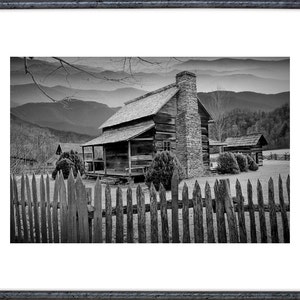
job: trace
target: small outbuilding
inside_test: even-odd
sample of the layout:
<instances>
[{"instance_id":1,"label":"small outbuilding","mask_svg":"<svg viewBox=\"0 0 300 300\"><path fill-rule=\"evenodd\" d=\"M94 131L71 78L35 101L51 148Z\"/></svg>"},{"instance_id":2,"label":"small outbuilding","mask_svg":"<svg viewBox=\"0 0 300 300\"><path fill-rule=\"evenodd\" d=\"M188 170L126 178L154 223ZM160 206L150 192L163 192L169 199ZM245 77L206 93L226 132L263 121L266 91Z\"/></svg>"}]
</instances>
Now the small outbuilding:
<instances>
[{"instance_id":1,"label":"small outbuilding","mask_svg":"<svg viewBox=\"0 0 300 300\"><path fill-rule=\"evenodd\" d=\"M225 141L226 146L224 147L224 151L227 152L237 152L245 154L249 154L255 161L259 166L263 166L263 156L262 152L264 146L268 145L268 143L263 134L259 133L254 133L246 135L234 137L228 137Z\"/></svg>"}]
</instances>

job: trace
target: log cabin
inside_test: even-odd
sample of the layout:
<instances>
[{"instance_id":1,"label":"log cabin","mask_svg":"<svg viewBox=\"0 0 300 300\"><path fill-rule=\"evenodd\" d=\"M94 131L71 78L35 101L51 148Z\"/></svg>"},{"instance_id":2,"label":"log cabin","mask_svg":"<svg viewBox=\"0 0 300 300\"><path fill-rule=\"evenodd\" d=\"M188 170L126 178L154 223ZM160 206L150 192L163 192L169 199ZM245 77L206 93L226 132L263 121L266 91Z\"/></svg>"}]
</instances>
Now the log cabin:
<instances>
[{"instance_id":1,"label":"log cabin","mask_svg":"<svg viewBox=\"0 0 300 300\"><path fill-rule=\"evenodd\" d=\"M241 136L233 137L229 137L225 140L225 144L228 144L224 147L224 151L237 153L237 152L245 154L249 154L259 166L263 166L263 156L262 152L263 150L263 146L269 145L268 144L268 143L264 136L260 133L252 133L254 134L250 134Z\"/></svg>"},{"instance_id":2,"label":"log cabin","mask_svg":"<svg viewBox=\"0 0 300 300\"><path fill-rule=\"evenodd\" d=\"M197 96L196 75L186 70L176 75L176 82L132 100L125 102L124 106L99 127L103 133L98 137L82 145L84 155L86 147L92 147L92 170L88 171L88 175L103 176L117 176L130 178L143 175L153 160L155 153L165 150L174 152L185 170L187 177L202 175L209 167L209 150L208 123L213 119ZM95 147L103 147L103 163L95 158Z\"/></svg>"}]
</instances>

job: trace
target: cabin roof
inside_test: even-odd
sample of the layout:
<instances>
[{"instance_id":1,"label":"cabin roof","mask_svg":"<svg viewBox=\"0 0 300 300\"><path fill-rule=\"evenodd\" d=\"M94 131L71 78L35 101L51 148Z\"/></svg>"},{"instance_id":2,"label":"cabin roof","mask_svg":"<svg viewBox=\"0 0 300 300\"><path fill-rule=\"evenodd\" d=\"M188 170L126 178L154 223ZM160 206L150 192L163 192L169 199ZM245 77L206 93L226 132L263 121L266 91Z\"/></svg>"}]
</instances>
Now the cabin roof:
<instances>
[{"instance_id":1,"label":"cabin roof","mask_svg":"<svg viewBox=\"0 0 300 300\"><path fill-rule=\"evenodd\" d=\"M209 146L213 146L211 147L216 146L227 146L227 143L225 142L223 142L216 140L209 139Z\"/></svg>"},{"instance_id":2,"label":"cabin roof","mask_svg":"<svg viewBox=\"0 0 300 300\"><path fill-rule=\"evenodd\" d=\"M142 96L132 100L125 102L125 105L112 116L105 122L99 128L104 128L109 127L123 123L146 117L148 116L155 115L179 90L176 84L172 84L146 94Z\"/></svg>"},{"instance_id":3,"label":"cabin roof","mask_svg":"<svg viewBox=\"0 0 300 300\"><path fill-rule=\"evenodd\" d=\"M152 121L146 121L148 122L144 122L133 125L125 126L122 127L117 129L112 129L104 131L100 136L82 145L83 147L101 145L119 142L123 141L127 141L145 132L155 126L155 123Z\"/></svg>"},{"instance_id":4,"label":"cabin roof","mask_svg":"<svg viewBox=\"0 0 300 300\"><path fill-rule=\"evenodd\" d=\"M225 142L227 145L227 147L251 146L255 146L259 144L262 146L267 145L268 143L264 136L260 133L253 133L255 134L243 135L245 136L232 137L228 137L225 141Z\"/></svg>"}]
</instances>

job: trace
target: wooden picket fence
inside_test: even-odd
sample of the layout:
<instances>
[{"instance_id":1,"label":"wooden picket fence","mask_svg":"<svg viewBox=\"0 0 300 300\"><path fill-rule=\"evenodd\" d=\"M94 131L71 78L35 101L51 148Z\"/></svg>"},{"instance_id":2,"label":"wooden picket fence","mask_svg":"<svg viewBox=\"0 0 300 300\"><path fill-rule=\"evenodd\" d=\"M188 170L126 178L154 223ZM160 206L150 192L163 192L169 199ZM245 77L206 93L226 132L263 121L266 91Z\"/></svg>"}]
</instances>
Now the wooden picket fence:
<instances>
[{"instance_id":1,"label":"wooden picket fence","mask_svg":"<svg viewBox=\"0 0 300 300\"><path fill-rule=\"evenodd\" d=\"M189 199L188 186L184 184L182 192L182 200L179 199L179 186L178 175L175 173L172 179L171 199L167 201L166 190L161 185L158 193L152 184L149 190L150 203L145 204L145 193L139 184L136 189L136 200L137 204L133 204L133 192L131 187L127 187L126 198L126 205L123 204L123 194L120 185L116 190L116 206L112 208L112 195L110 185L105 185L104 207L102 207L102 186L98 178L95 184L93 202L91 189L86 189L80 175L75 180L71 172L66 184L61 173L55 178L53 197L50 200L50 180L48 175L40 177L39 198L36 179L33 174L31 183L27 175L21 177L21 184L19 189L15 177L11 176L11 225L10 238L12 243L19 242L29 243L34 242L41 243L111 243L134 242L137 234L139 244L147 242L147 234L152 243L162 242L185 243L195 242L200 243L206 242L211 243L246 243L269 242L278 243L280 232L285 243L290 243L289 222L287 213L290 209L290 176L287 177L286 185L288 201L284 201L283 184L280 175L278 181L279 204L275 203L273 178L268 179L268 202L264 202L261 182L257 181L257 204L253 204L253 189L249 179L247 186L247 204L244 198L240 183L236 180L236 197L231 197L229 179L216 180L213 188L216 199L212 199L210 186L207 182L204 188L205 194L202 198L201 189L197 181L194 185L192 199ZM282 226L278 226L277 217L282 219ZM245 216L249 218L249 222L245 222ZM138 222L133 222L136 217ZM267 225L268 218L270 226Z\"/></svg>"}]
</instances>

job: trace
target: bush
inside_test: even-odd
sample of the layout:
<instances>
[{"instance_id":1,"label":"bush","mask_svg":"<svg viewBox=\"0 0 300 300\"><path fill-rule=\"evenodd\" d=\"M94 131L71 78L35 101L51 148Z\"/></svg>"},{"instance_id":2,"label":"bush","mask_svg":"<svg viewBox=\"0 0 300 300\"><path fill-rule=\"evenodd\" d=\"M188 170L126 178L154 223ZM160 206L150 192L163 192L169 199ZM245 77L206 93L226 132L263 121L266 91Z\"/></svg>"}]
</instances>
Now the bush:
<instances>
[{"instance_id":1,"label":"bush","mask_svg":"<svg viewBox=\"0 0 300 300\"><path fill-rule=\"evenodd\" d=\"M229 152L225 152L220 154L217 160L218 165L217 168L218 172L222 174L228 173L231 174L239 174L240 172L239 166L237 161L233 153Z\"/></svg>"},{"instance_id":2,"label":"bush","mask_svg":"<svg viewBox=\"0 0 300 300\"><path fill-rule=\"evenodd\" d=\"M72 167L73 171L74 177L76 177L79 171L82 175L84 172L84 164L81 158L78 154L71 150L70 152L66 152L62 153L57 162L55 170L52 173L52 178L55 179L58 172L62 171L64 178L67 179L69 175L69 174Z\"/></svg>"},{"instance_id":3,"label":"bush","mask_svg":"<svg viewBox=\"0 0 300 300\"><path fill-rule=\"evenodd\" d=\"M176 168L178 171L180 181L185 178L185 172L182 166L176 156L172 153L168 151L157 152L150 166L145 175L145 181L149 188L152 181L157 191L161 182L167 191L171 189L171 181L173 174Z\"/></svg>"},{"instance_id":4,"label":"bush","mask_svg":"<svg viewBox=\"0 0 300 300\"><path fill-rule=\"evenodd\" d=\"M258 170L258 166L257 164L250 155L247 155L247 159L248 165L249 170L253 171L257 171Z\"/></svg>"},{"instance_id":5,"label":"bush","mask_svg":"<svg viewBox=\"0 0 300 300\"><path fill-rule=\"evenodd\" d=\"M248 161L246 156L241 153L234 153L234 155L237 161L239 168L241 172L247 172L248 170Z\"/></svg>"}]
</instances>

